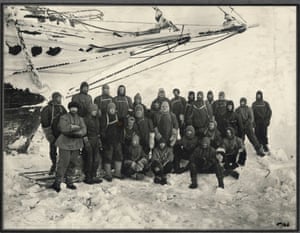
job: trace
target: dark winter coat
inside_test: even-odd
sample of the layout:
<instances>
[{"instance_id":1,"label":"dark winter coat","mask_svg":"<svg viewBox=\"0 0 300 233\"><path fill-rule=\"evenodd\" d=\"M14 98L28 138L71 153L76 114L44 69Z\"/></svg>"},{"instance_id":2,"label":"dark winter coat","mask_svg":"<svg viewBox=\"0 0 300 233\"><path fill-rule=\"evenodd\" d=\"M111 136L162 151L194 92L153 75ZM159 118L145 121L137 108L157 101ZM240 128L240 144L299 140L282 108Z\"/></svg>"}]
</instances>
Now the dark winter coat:
<instances>
[{"instance_id":1,"label":"dark winter coat","mask_svg":"<svg viewBox=\"0 0 300 233\"><path fill-rule=\"evenodd\" d=\"M208 148L203 148L200 146L198 146L194 151L190 158L190 162L195 164L200 167L205 169L206 168L208 169L215 164L219 162L217 162L216 154L216 150L210 146L206 147Z\"/></svg>"},{"instance_id":2,"label":"dark winter coat","mask_svg":"<svg viewBox=\"0 0 300 233\"><path fill-rule=\"evenodd\" d=\"M115 145L122 142L123 138L123 129L122 125L119 120L117 114L111 115L107 113L107 114L101 116L100 122L101 136L103 142L104 148L105 146L106 145Z\"/></svg>"},{"instance_id":3,"label":"dark winter coat","mask_svg":"<svg viewBox=\"0 0 300 233\"><path fill-rule=\"evenodd\" d=\"M154 129L153 124L151 119L144 117L140 119L136 119L135 125L136 133L139 136L140 140L140 144L147 147L149 146L150 137L150 133L154 133Z\"/></svg>"},{"instance_id":4,"label":"dark winter coat","mask_svg":"<svg viewBox=\"0 0 300 233\"><path fill-rule=\"evenodd\" d=\"M66 150L78 150L82 148L83 148L83 136L85 136L87 132L87 129L84 121L83 118L76 114L74 115L70 113L68 113L61 116L59 122L58 126L61 133L57 140L56 141L55 145L61 149ZM80 130L72 130L71 125L75 125L80 126Z\"/></svg>"},{"instance_id":5,"label":"dark winter coat","mask_svg":"<svg viewBox=\"0 0 300 233\"><path fill-rule=\"evenodd\" d=\"M93 104L92 99L92 97L88 94L86 94L82 92L81 92L77 94L76 94L72 97L72 101L78 103L80 107L79 108L78 112L79 116L84 117L89 113L89 109L91 104Z\"/></svg>"},{"instance_id":6,"label":"dark winter coat","mask_svg":"<svg viewBox=\"0 0 300 233\"><path fill-rule=\"evenodd\" d=\"M187 120L186 119L186 123L189 125L191 125L195 128L196 132L196 135L202 135L207 127L209 122L209 116L205 105L203 101L195 101L193 105L193 109L191 114Z\"/></svg>"},{"instance_id":7,"label":"dark winter coat","mask_svg":"<svg viewBox=\"0 0 300 233\"><path fill-rule=\"evenodd\" d=\"M58 127L58 124L60 116L66 114L67 112L65 108L61 105L56 104L55 105L53 101L50 101L47 106L44 107L41 111L41 125L43 129L46 129L44 131L46 135L46 138L53 136L54 136L55 140L60 134Z\"/></svg>"},{"instance_id":8,"label":"dark winter coat","mask_svg":"<svg viewBox=\"0 0 300 233\"><path fill-rule=\"evenodd\" d=\"M125 86L121 85L118 89L118 94L117 96L113 98L113 101L116 105L117 112L119 119L122 119L126 117L129 113L129 112L133 110L132 100L130 97L126 96L126 91ZM122 86L125 90L125 93L123 94L120 93L120 89Z\"/></svg>"},{"instance_id":9,"label":"dark winter coat","mask_svg":"<svg viewBox=\"0 0 300 233\"><path fill-rule=\"evenodd\" d=\"M213 113L215 117L215 119L219 125L219 121L222 119L223 115L227 112L226 111L227 100L216 100L213 104Z\"/></svg>"},{"instance_id":10,"label":"dark winter coat","mask_svg":"<svg viewBox=\"0 0 300 233\"><path fill-rule=\"evenodd\" d=\"M269 125L272 114L272 111L270 106L268 102L263 100L263 93L258 91L257 94L261 94L261 99L256 98L256 101L252 104L252 108L255 122L263 123L263 124L267 126Z\"/></svg>"},{"instance_id":11,"label":"dark winter coat","mask_svg":"<svg viewBox=\"0 0 300 233\"><path fill-rule=\"evenodd\" d=\"M157 128L158 131L164 139L168 142L169 142L171 137L174 133L173 129L178 130L178 123L175 114L171 112L164 113L160 112L157 116L154 123L154 127Z\"/></svg>"},{"instance_id":12,"label":"dark winter coat","mask_svg":"<svg viewBox=\"0 0 300 233\"><path fill-rule=\"evenodd\" d=\"M253 118L253 113L251 109L251 108L246 105L247 106L241 106L236 109L236 112L241 121L241 130L247 129L249 127L253 127L254 117Z\"/></svg>"},{"instance_id":13,"label":"dark winter coat","mask_svg":"<svg viewBox=\"0 0 300 233\"><path fill-rule=\"evenodd\" d=\"M210 140L210 145L215 149L216 149L220 146L222 145L223 139L222 139L220 131L216 128L216 125L215 128L212 130L211 131L208 127L204 133L204 136L209 138Z\"/></svg>"},{"instance_id":14,"label":"dark winter coat","mask_svg":"<svg viewBox=\"0 0 300 233\"><path fill-rule=\"evenodd\" d=\"M234 135L234 130L231 128L227 128L230 130L231 130L233 136L231 138L225 137L221 146L225 151L225 154L228 155L237 155L240 149L245 149L243 141L238 137Z\"/></svg>"},{"instance_id":15,"label":"dark winter coat","mask_svg":"<svg viewBox=\"0 0 300 233\"><path fill-rule=\"evenodd\" d=\"M176 143L177 146L182 147L183 150L188 153L192 153L197 146L198 146L199 142L199 140L197 136L195 136L195 131L193 127L188 125L186 131L188 128L192 131L192 135L189 136L185 135L179 140Z\"/></svg>"},{"instance_id":16,"label":"dark winter coat","mask_svg":"<svg viewBox=\"0 0 300 233\"><path fill-rule=\"evenodd\" d=\"M218 127L222 135L225 136L226 134L226 128L231 127L235 130L235 135L240 134L240 131L242 127L242 122L240 116L235 112L234 111L234 104L232 101L228 101L227 103L227 107L230 103L233 107L232 110L226 109L226 112L222 118L219 123L219 127Z\"/></svg>"},{"instance_id":17,"label":"dark winter coat","mask_svg":"<svg viewBox=\"0 0 300 233\"><path fill-rule=\"evenodd\" d=\"M90 138L99 138L100 136L100 120L99 116L93 116L89 114L84 118L85 125L86 123L87 131L87 137Z\"/></svg>"},{"instance_id":18,"label":"dark winter coat","mask_svg":"<svg viewBox=\"0 0 300 233\"><path fill-rule=\"evenodd\" d=\"M103 95L105 94L98 96L94 99L94 105L95 103L98 107L98 109L100 109L102 114L105 115L107 112L107 105L113 101L113 98L109 95Z\"/></svg>"},{"instance_id":19,"label":"dark winter coat","mask_svg":"<svg viewBox=\"0 0 300 233\"><path fill-rule=\"evenodd\" d=\"M134 145L130 145L129 148L128 152L129 152L126 156L124 163L125 162L137 162L141 161L145 165L148 161L148 159L141 146L142 145L138 145L132 146Z\"/></svg>"},{"instance_id":20,"label":"dark winter coat","mask_svg":"<svg viewBox=\"0 0 300 233\"><path fill-rule=\"evenodd\" d=\"M212 99L211 103L209 100L205 100L205 103L208 113L210 119L213 119L214 114L213 111L213 106L214 102Z\"/></svg>"},{"instance_id":21,"label":"dark winter coat","mask_svg":"<svg viewBox=\"0 0 300 233\"><path fill-rule=\"evenodd\" d=\"M170 162L173 162L174 158L174 156L172 148L166 146L162 151L159 147L156 147L153 151L152 157L152 161L156 161L160 163L163 166Z\"/></svg>"},{"instance_id":22,"label":"dark winter coat","mask_svg":"<svg viewBox=\"0 0 300 233\"><path fill-rule=\"evenodd\" d=\"M177 118L177 120L179 120L179 116L182 115L184 115L185 110L186 106L186 101L184 97L179 96L174 98L171 101L170 109L172 113L173 112Z\"/></svg>"}]
</instances>

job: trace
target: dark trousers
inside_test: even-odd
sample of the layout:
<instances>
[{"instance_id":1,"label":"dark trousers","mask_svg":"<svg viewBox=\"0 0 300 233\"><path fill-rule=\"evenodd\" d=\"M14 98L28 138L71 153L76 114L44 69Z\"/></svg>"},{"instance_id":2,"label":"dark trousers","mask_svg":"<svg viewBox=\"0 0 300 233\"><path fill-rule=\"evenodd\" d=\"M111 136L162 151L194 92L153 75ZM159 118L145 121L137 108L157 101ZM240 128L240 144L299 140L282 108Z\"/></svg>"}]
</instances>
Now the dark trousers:
<instances>
[{"instance_id":1,"label":"dark trousers","mask_svg":"<svg viewBox=\"0 0 300 233\"><path fill-rule=\"evenodd\" d=\"M265 145L269 144L268 143L267 130L268 126L263 122L256 122L255 133L256 136L260 144Z\"/></svg>"},{"instance_id":2,"label":"dark trousers","mask_svg":"<svg viewBox=\"0 0 300 233\"><path fill-rule=\"evenodd\" d=\"M117 143L113 145L111 144L109 144L105 145L104 150L104 163L112 163L114 161L122 162L123 158L122 147L121 143Z\"/></svg>"},{"instance_id":3,"label":"dark trousers","mask_svg":"<svg viewBox=\"0 0 300 233\"><path fill-rule=\"evenodd\" d=\"M122 174L126 175L124 176L128 176L128 177L137 173L143 173L143 175L146 171L146 165L143 170L144 171L139 171L139 172L132 168L132 165L133 161L130 163L124 163L122 167Z\"/></svg>"},{"instance_id":4,"label":"dark trousers","mask_svg":"<svg viewBox=\"0 0 300 233\"><path fill-rule=\"evenodd\" d=\"M190 152L186 150L181 148L181 146L177 145L175 145L174 148L174 169L176 170L180 169L180 163L182 159L185 160L190 160L190 157L192 153L192 151Z\"/></svg>"},{"instance_id":5,"label":"dark trousers","mask_svg":"<svg viewBox=\"0 0 300 233\"><path fill-rule=\"evenodd\" d=\"M57 148L54 143L50 143L49 146L49 151L50 157L52 164L52 166L56 167L57 157Z\"/></svg>"},{"instance_id":6,"label":"dark trousers","mask_svg":"<svg viewBox=\"0 0 300 233\"><path fill-rule=\"evenodd\" d=\"M247 137L253 146L254 146L255 150L258 150L260 148L260 144L256 136L252 127L250 126L246 127L241 133L240 131L240 137L243 141L245 140L245 136L247 136Z\"/></svg>"},{"instance_id":7,"label":"dark trousers","mask_svg":"<svg viewBox=\"0 0 300 233\"><path fill-rule=\"evenodd\" d=\"M166 175L166 174L171 172L173 167L173 163L172 162L168 162L164 167L159 161L153 161L151 165L151 168L153 172L155 175L156 176L162 176Z\"/></svg>"},{"instance_id":8,"label":"dark trousers","mask_svg":"<svg viewBox=\"0 0 300 233\"><path fill-rule=\"evenodd\" d=\"M75 150L71 151L72 150L67 150L59 149L59 154L57 162L56 179L55 177L56 182L61 183L64 177L66 177L66 183L70 185L71 183L72 185L73 181L72 177L74 176L75 172L75 170L78 165L79 150Z\"/></svg>"},{"instance_id":9,"label":"dark trousers","mask_svg":"<svg viewBox=\"0 0 300 233\"><path fill-rule=\"evenodd\" d=\"M207 162L206 164L200 159L193 159L190 164L190 172L191 180L193 184L197 184L197 174L200 173L215 173L218 180L219 185L222 184L223 186L223 172L221 167L219 163L216 161L208 164Z\"/></svg>"},{"instance_id":10,"label":"dark trousers","mask_svg":"<svg viewBox=\"0 0 300 233\"><path fill-rule=\"evenodd\" d=\"M85 145L86 156L85 163L85 174L87 179L91 179L97 176L97 170L99 166L100 160L100 154L99 147L98 138L89 138L89 144Z\"/></svg>"}]
</instances>

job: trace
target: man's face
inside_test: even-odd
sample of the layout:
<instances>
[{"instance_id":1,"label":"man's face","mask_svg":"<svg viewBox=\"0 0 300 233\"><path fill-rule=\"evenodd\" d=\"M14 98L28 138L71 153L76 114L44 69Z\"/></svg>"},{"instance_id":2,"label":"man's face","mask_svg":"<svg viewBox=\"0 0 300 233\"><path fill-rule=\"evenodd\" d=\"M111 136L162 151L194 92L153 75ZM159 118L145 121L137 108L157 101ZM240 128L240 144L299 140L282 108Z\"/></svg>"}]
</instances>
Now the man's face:
<instances>
[{"instance_id":1,"label":"man's face","mask_svg":"<svg viewBox=\"0 0 300 233\"><path fill-rule=\"evenodd\" d=\"M154 103L154 108L155 110L159 110L159 103L157 102Z\"/></svg>"},{"instance_id":2,"label":"man's face","mask_svg":"<svg viewBox=\"0 0 300 233\"><path fill-rule=\"evenodd\" d=\"M78 112L78 108L76 107L72 107L71 106L70 111L72 114L76 114Z\"/></svg>"},{"instance_id":3,"label":"man's face","mask_svg":"<svg viewBox=\"0 0 300 233\"><path fill-rule=\"evenodd\" d=\"M159 97L163 98L164 96L165 98L165 92L162 90L160 90L159 93Z\"/></svg>"},{"instance_id":4,"label":"man's face","mask_svg":"<svg viewBox=\"0 0 300 233\"><path fill-rule=\"evenodd\" d=\"M190 138L190 136L191 138L193 134L192 130L187 130L186 132L186 136Z\"/></svg>"},{"instance_id":5,"label":"man's face","mask_svg":"<svg viewBox=\"0 0 300 233\"><path fill-rule=\"evenodd\" d=\"M159 144L160 148L160 149L164 149L166 147L166 143L164 142L162 142Z\"/></svg>"},{"instance_id":6,"label":"man's face","mask_svg":"<svg viewBox=\"0 0 300 233\"><path fill-rule=\"evenodd\" d=\"M124 87L120 87L119 89L119 93L122 95L126 94L125 93L125 88Z\"/></svg>"},{"instance_id":7,"label":"man's face","mask_svg":"<svg viewBox=\"0 0 300 233\"><path fill-rule=\"evenodd\" d=\"M108 88L104 88L103 90L103 94L108 95L109 95L110 91L110 89Z\"/></svg>"},{"instance_id":8,"label":"man's face","mask_svg":"<svg viewBox=\"0 0 300 233\"><path fill-rule=\"evenodd\" d=\"M84 86L83 88L82 86L82 92L84 93L88 93L89 87L88 86Z\"/></svg>"},{"instance_id":9,"label":"man's face","mask_svg":"<svg viewBox=\"0 0 300 233\"><path fill-rule=\"evenodd\" d=\"M258 94L257 95L257 99L262 99L262 97L260 93Z\"/></svg>"},{"instance_id":10,"label":"man's face","mask_svg":"<svg viewBox=\"0 0 300 233\"><path fill-rule=\"evenodd\" d=\"M232 130L227 129L226 132L226 134L228 138L232 138L233 136L232 132L230 131Z\"/></svg>"},{"instance_id":11,"label":"man's face","mask_svg":"<svg viewBox=\"0 0 300 233\"><path fill-rule=\"evenodd\" d=\"M62 97L60 96L56 96L55 101L56 104L61 104L62 102Z\"/></svg>"},{"instance_id":12,"label":"man's face","mask_svg":"<svg viewBox=\"0 0 300 233\"><path fill-rule=\"evenodd\" d=\"M138 111L137 110L135 114L136 118L142 118L143 114L143 112L139 110Z\"/></svg>"},{"instance_id":13,"label":"man's face","mask_svg":"<svg viewBox=\"0 0 300 233\"><path fill-rule=\"evenodd\" d=\"M109 110L109 114L114 115L116 113L116 109L114 108L110 108Z\"/></svg>"},{"instance_id":14,"label":"man's face","mask_svg":"<svg viewBox=\"0 0 300 233\"><path fill-rule=\"evenodd\" d=\"M202 93L198 93L197 98L199 100L203 100L203 94Z\"/></svg>"},{"instance_id":15,"label":"man's face","mask_svg":"<svg viewBox=\"0 0 300 233\"><path fill-rule=\"evenodd\" d=\"M246 106L246 102L245 101L241 101L240 104L241 108L242 107Z\"/></svg>"},{"instance_id":16,"label":"man's face","mask_svg":"<svg viewBox=\"0 0 300 233\"><path fill-rule=\"evenodd\" d=\"M163 102L161 106L161 111L165 113L168 112L169 112L169 104L167 102Z\"/></svg>"},{"instance_id":17,"label":"man's face","mask_svg":"<svg viewBox=\"0 0 300 233\"><path fill-rule=\"evenodd\" d=\"M230 103L227 107L228 111L232 111L233 109L232 103L231 105Z\"/></svg>"},{"instance_id":18,"label":"man's face","mask_svg":"<svg viewBox=\"0 0 300 233\"><path fill-rule=\"evenodd\" d=\"M174 97L178 97L179 96L179 92L177 90L173 92L174 96Z\"/></svg>"},{"instance_id":19,"label":"man's face","mask_svg":"<svg viewBox=\"0 0 300 233\"><path fill-rule=\"evenodd\" d=\"M213 95L212 94L208 94L207 97L208 100L213 100Z\"/></svg>"},{"instance_id":20,"label":"man's face","mask_svg":"<svg viewBox=\"0 0 300 233\"><path fill-rule=\"evenodd\" d=\"M201 144L203 149L209 148L208 147L208 143L206 142L202 142Z\"/></svg>"},{"instance_id":21,"label":"man's face","mask_svg":"<svg viewBox=\"0 0 300 233\"><path fill-rule=\"evenodd\" d=\"M222 94L220 95L219 96L219 100L224 100L225 98L226 97Z\"/></svg>"},{"instance_id":22,"label":"man's face","mask_svg":"<svg viewBox=\"0 0 300 233\"><path fill-rule=\"evenodd\" d=\"M188 97L189 100L194 100L195 96L194 93L190 93Z\"/></svg>"},{"instance_id":23,"label":"man's face","mask_svg":"<svg viewBox=\"0 0 300 233\"><path fill-rule=\"evenodd\" d=\"M209 125L209 130L214 130L215 128L215 124L212 122L210 122Z\"/></svg>"},{"instance_id":24,"label":"man's face","mask_svg":"<svg viewBox=\"0 0 300 233\"><path fill-rule=\"evenodd\" d=\"M135 146L139 144L139 142L137 138L135 136L132 140L132 145Z\"/></svg>"}]
</instances>

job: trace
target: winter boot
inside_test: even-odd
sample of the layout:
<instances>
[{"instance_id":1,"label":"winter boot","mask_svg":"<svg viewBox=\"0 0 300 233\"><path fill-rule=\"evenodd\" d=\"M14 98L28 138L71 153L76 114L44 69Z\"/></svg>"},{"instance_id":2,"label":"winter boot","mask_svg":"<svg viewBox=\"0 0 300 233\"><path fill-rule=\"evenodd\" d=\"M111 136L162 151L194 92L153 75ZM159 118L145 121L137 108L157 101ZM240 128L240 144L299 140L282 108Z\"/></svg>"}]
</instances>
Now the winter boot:
<instances>
[{"instance_id":1,"label":"winter boot","mask_svg":"<svg viewBox=\"0 0 300 233\"><path fill-rule=\"evenodd\" d=\"M119 161L115 161L114 165L115 171L113 175L115 177L119 179L123 179L124 178L121 173L122 164L123 163Z\"/></svg>"},{"instance_id":2,"label":"winter boot","mask_svg":"<svg viewBox=\"0 0 300 233\"><path fill-rule=\"evenodd\" d=\"M267 153L270 151L268 145L264 144L266 145L263 145L263 150Z\"/></svg>"},{"instance_id":3,"label":"winter boot","mask_svg":"<svg viewBox=\"0 0 300 233\"><path fill-rule=\"evenodd\" d=\"M105 163L104 166L105 173L106 173L104 177L103 178L109 182L113 181L112 180L111 168L111 164L109 163Z\"/></svg>"},{"instance_id":4,"label":"winter boot","mask_svg":"<svg viewBox=\"0 0 300 233\"><path fill-rule=\"evenodd\" d=\"M265 156L264 150L262 145L261 147L260 145L259 149L256 150L257 155L262 157Z\"/></svg>"},{"instance_id":5,"label":"winter boot","mask_svg":"<svg viewBox=\"0 0 300 233\"><path fill-rule=\"evenodd\" d=\"M66 188L67 186L67 188L72 190L76 190L78 188L73 184L67 184Z\"/></svg>"},{"instance_id":6,"label":"winter boot","mask_svg":"<svg viewBox=\"0 0 300 233\"><path fill-rule=\"evenodd\" d=\"M239 173L236 171L231 171L230 174L233 178L238 179L239 179Z\"/></svg>"},{"instance_id":7,"label":"winter boot","mask_svg":"<svg viewBox=\"0 0 300 233\"><path fill-rule=\"evenodd\" d=\"M94 183L92 179L90 178L88 178L86 177L83 182L90 185Z\"/></svg>"},{"instance_id":8,"label":"winter boot","mask_svg":"<svg viewBox=\"0 0 300 233\"><path fill-rule=\"evenodd\" d=\"M224 185L223 178L222 177L218 177L218 187L224 189Z\"/></svg>"},{"instance_id":9,"label":"winter boot","mask_svg":"<svg viewBox=\"0 0 300 233\"><path fill-rule=\"evenodd\" d=\"M163 185L167 184L167 179L166 175L162 176L161 179L160 184Z\"/></svg>"},{"instance_id":10,"label":"winter boot","mask_svg":"<svg viewBox=\"0 0 300 233\"><path fill-rule=\"evenodd\" d=\"M53 189L57 192L57 193L61 191L61 189L60 182L56 181L49 187Z\"/></svg>"},{"instance_id":11,"label":"winter boot","mask_svg":"<svg viewBox=\"0 0 300 233\"><path fill-rule=\"evenodd\" d=\"M99 184L103 182L103 180L97 177L93 177L92 180L94 184Z\"/></svg>"},{"instance_id":12,"label":"winter boot","mask_svg":"<svg viewBox=\"0 0 300 233\"><path fill-rule=\"evenodd\" d=\"M135 173L130 176L132 179L139 180L143 180L144 178L144 174L140 173Z\"/></svg>"},{"instance_id":13,"label":"winter boot","mask_svg":"<svg viewBox=\"0 0 300 233\"><path fill-rule=\"evenodd\" d=\"M193 183L189 185L189 188L192 189L196 189L198 187L197 183Z\"/></svg>"},{"instance_id":14,"label":"winter boot","mask_svg":"<svg viewBox=\"0 0 300 233\"><path fill-rule=\"evenodd\" d=\"M161 183L162 178L159 176L155 176L154 181L154 183L158 184Z\"/></svg>"}]
</instances>

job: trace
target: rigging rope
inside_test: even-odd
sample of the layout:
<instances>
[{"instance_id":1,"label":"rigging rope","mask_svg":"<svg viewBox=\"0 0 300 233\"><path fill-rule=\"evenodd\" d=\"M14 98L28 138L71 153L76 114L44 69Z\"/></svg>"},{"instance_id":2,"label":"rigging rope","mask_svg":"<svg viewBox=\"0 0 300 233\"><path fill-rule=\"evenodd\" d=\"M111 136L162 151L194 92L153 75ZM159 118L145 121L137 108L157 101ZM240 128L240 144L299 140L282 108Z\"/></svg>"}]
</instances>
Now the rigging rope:
<instances>
[{"instance_id":1,"label":"rigging rope","mask_svg":"<svg viewBox=\"0 0 300 233\"><path fill-rule=\"evenodd\" d=\"M239 33L240 32L234 32L229 35L225 37L213 42L199 47L194 49L194 50L188 52L181 55L177 56L173 58L151 66L141 70L135 72L124 76L119 78L105 83L91 88L89 89L92 90L102 87L105 84L109 84L115 82L128 78L132 76L140 73L157 67L170 62L198 51L202 49L210 46L229 38ZM73 95L69 95L65 98L69 98ZM96 82L100 81L103 81L103 79L101 79ZM119 71L115 73L120 73ZM164 53L165 51L166 50L162 51ZM114 75L110 75L110 77L112 76ZM78 90L79 89L75 90L78 91ZM105 78L106 79L107 75Z\"/></svg>"}]
</instances>

